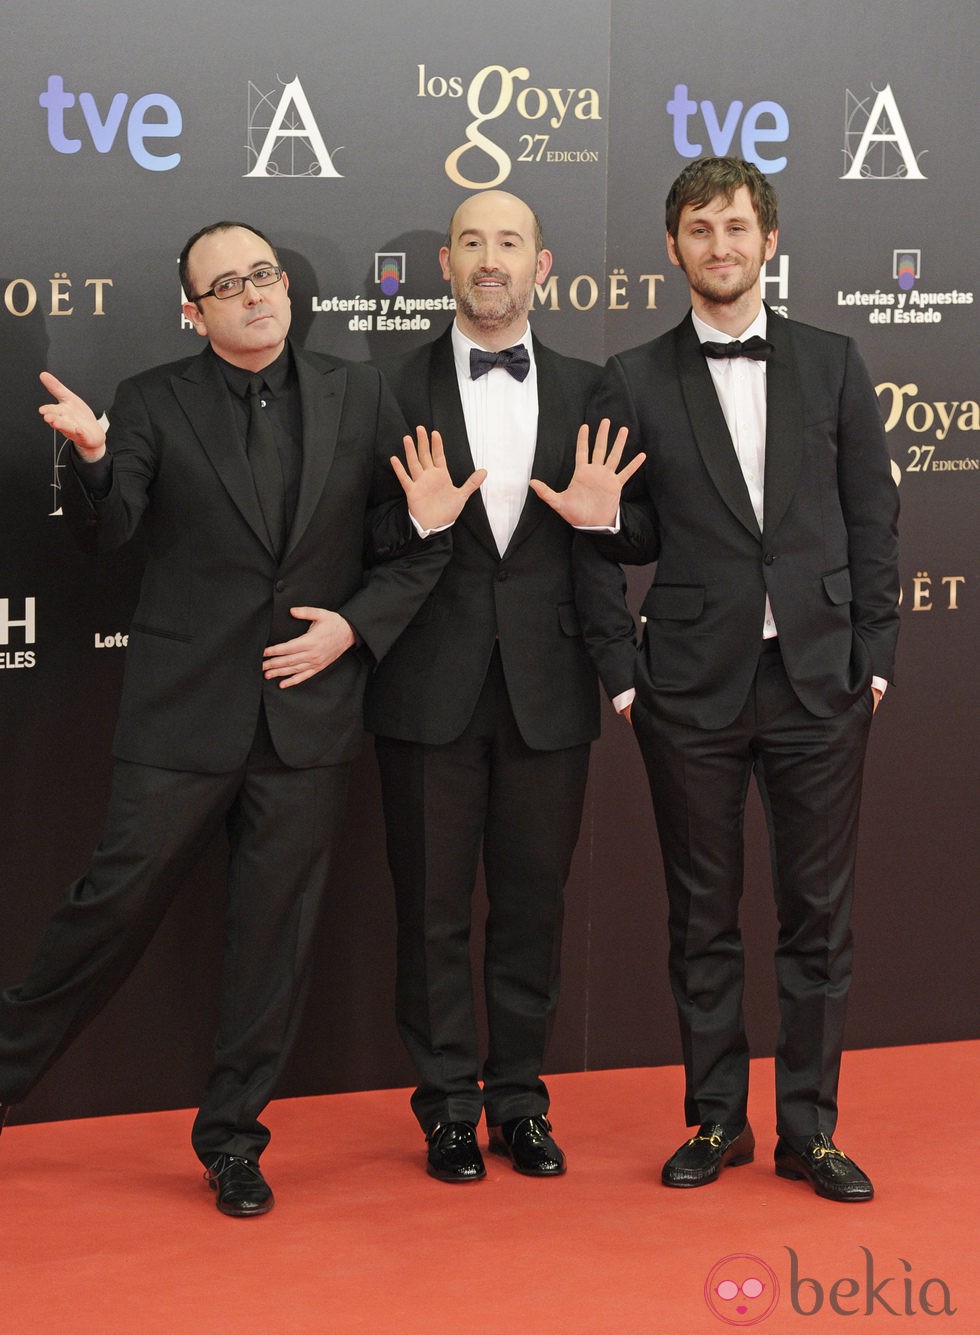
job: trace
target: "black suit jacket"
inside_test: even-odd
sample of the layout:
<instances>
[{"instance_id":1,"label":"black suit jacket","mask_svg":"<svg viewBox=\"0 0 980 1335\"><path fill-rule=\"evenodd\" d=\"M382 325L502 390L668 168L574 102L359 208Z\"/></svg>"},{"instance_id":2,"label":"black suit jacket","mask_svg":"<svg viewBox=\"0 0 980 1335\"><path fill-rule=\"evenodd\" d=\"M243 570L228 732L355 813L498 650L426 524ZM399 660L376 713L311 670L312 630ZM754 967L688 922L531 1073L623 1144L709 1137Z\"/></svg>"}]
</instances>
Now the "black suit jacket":
<instances>
[{"instance_id":1,"label":"black suit jacket","mask_svg":"<svg viewBox=\"0 0 980 1335\"><path fill-rule=\"evenodd\" d=\"M71 468L65 471L64 514L84 546L95 551L124 544L141 522L148 538L148 555L130 632L114 754L121 759L160 767L201 772L228 772L242 763L254 739L262 699L277 752L286 765L301 767L337 763L352 758L361 735L362 692L372 655L380 659L423 601L448 557L450 542L442 537L374 552L377 564L366 563L366 532L379 517L405 505L388 459L399 447L405 425L390 395L372 368L293 348L303 416L303 463L294 522L281 560L270 548L227 387L210 348L192 358L147 371L120 384L110 415L111 491L94 503ZM286 691L262 677L262 649L302 633L308 624L289 615L293 606L317 606L337 611L349 620L368 650L349 651L328 669ZM406 526L390 523L386 531L408 532Z\"/></svg>"},{"instance_id":2,"label":"black suit jacket","mask_svg":"<svg viewBox=\"0 0 980 1335\"><path fill-rule=\"evenodd\" d=\"M897 498L874 388L851 339L778 317L769 311L767 336L775 347L767 368L767 417L763 531L759 528L712 380L690 316L662 337L610 359L591 416L629 427L630 449L648 454L625 497L619 536L577 540L583 571L581 605L588 635L607 690L614 696L632 684L634 667L638 690L655 694L658 710L677 721L705 728L721 728L735 717L746 697L758 660L767 592L771 602L787 673L802 704L816 716L828 717L847 708L868 687L873 674L892 680L898 627ZM646 626L637 661L632 622L619 595L611 597L609 566L595 559L599 555L630 563L657 561L656 575L640 610Z\"/></svg>"},{"instance_id":3,"label":"black suit jacket","mask_svg":"<svg viewBox=\"0 0 980 1335\"><path fill-rule=\"evenodd\" d=\"M372 673L366 696L366 721L369 731L401 740L439 744L458 738L472 716L496 642L499 647L511 703L523 739L532 749L553 750L590 741L600 732L596 674L584 645L574 599L571 556L572 530L530 491L505 555L499 555L480 492L471 497L453 528L453 556L435 588L398 643ZM450 328L438 339L395 360L379 363L410 426L421 424L441 432L450 472L458 485L474 470L456 376ZM597 366L556 354L533 339L539 403L538 431L532 475L561 490L573 474L576 435L601 372Z\"/></svg>"}]
</instances>

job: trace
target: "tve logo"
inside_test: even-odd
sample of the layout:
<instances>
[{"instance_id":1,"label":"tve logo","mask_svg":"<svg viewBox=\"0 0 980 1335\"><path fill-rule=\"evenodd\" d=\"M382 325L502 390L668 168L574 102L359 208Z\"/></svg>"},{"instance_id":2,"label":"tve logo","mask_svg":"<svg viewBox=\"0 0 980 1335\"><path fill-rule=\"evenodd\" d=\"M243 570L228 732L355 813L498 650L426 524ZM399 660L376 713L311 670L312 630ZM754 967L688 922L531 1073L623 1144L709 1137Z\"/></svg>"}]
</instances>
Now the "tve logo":
<instances>
[{"instance_id":1,"label":"tve logo","mask_svg":"<svg viewBox=\"0 0 980 1335\"><path fill-rule=\"evenodd\" d=\"M690 139L689 124L699 113L714 156L730 154L741 117L740 155L764 172L776 174L787 166L786 156L764 157L760 146L769 143L786 143L789 133L789 120L786 112L778 103L766 100L750 105L743 116L744 103L738 100L732 102L722 116L710 100L697 102L689 97L687 84L678 84L665 108L673 121L674 147L683 157L696 158L704 153L703 145ZM698 132L698 123L695 119L694 133Z\"/></svg>"},{"instance_id":2,"label":"tve logo","mask_svg":"<svg viewBox=\"0 0 980 1335\"><path fill-rule=\"evenodd\" d=\"M62 75L50 75L46 91L39 96L39 104L47 110L47 132L50 145L61 154L75 154L83 148L83 139L70 136L66 124L66 113L78 104L90 140L99 153L106 154L113 148L127 109L128 94L116 92L104 113L91 93L81 91L77 96L66 89ZM170 171L181 161L179 152L157 154L150 151L147 141L176 138L182 132L182 116L178 104L166 94L150 93L138 98L133 104L126 119L126 136L130 155L139 166L150 171ZM75 112L70 128L80 130L79 116Z\"/></svg>"}]
</instances>

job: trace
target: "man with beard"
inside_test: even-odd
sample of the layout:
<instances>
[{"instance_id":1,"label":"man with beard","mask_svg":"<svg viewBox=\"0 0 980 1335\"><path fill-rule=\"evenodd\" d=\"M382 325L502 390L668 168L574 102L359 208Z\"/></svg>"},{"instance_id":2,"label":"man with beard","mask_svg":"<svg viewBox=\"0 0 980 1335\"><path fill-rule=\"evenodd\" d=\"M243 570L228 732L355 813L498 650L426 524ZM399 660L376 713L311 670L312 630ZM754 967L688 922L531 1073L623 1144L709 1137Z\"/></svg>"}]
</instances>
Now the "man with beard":
<instances>
[{"instance_id":1,"label":"man with beard","mask_svg":"<svg viewBox=\"0 0 980 1335\"><path fill-rule=\"evenodd\" d=\"M600 375L598 367L553 353L530 332L528 320L535 284L543 282L553 262L531 208L507 192L488 191L464 200L453 217L439 260L456 302L456 321L439 339L382 366L409 425L432 425L432 439L419 427L417 456L409 449L410 472L419 477L442 454L456 483L483 482L453 526L453 555L428 601L369 680L365 719L376 740L398 917L397 1022L419 1077L411 1105L428 1140L427 1171L444 1182L470 1182L486 1175L475 1127L485 1113L490 1147L526 1175L549 1177L565 1172L565 1157L550 1133L548 1092L540 1076L558 996L563 890L580 825L591 741L599 734L598 685L579 627L572 584L572 531L528 489L532 475L554 489L566 487L573 472L576 434ZM483 969L490 1047L481 1074L470 960L471 904L481 847L489 901Z\"/></svg>"},{"instance_id":2,"label":"man with beard","mask_svg":"<svg viewBox=\"0 0 980 1335\"><path fill-rule=\"evenodd\" d=\"M754 771L769 826L779 930L776 958L781 1024L776 1048L777 1174L807 1180L819 1195L848 1203L872 1198L872 1182L833 1142L845 1004L851 973L850 913L863 763L871 719L892 672L898 627L897 500L874 389L852 340L778 317L762 303L760 272L777 245L776 198L757 168L738 159L714 158L689 164L671 187L666 206L667 254L688 280L693 310L680 325L654 341L610 359L592 414L628 428L631 448L645 451L645 465L625 491L616 536L578 538L584 627L605 687L635 727L651 786L668 890L671 983L679 1013L686 1077L686 1120L699 1130L665 1164L661 1180L669 1187L696 1188L754 1157L754 1137L747 1121L749 1054L742 1014L743 960L737 912L742 889L744 802ZM608 561L659 564L641 609L645 633L637 655L632 616L608 591L622 573ZM573 524L616 525L615 501L583 502L582 488L549 499Z\"/></svg>"}]
</instances>

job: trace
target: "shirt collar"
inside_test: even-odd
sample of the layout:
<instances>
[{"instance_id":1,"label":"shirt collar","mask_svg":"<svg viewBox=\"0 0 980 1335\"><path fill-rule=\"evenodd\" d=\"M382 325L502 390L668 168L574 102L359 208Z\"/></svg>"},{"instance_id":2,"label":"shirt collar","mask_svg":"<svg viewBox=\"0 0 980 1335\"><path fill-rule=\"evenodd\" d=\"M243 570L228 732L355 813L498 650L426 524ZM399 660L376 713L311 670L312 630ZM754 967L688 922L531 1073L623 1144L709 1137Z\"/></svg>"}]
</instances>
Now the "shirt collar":
<instances>
[{"instance_id":1,"label":"shirt collar","mask_svg":"<svg viewBox=\"0 0 980 1335\"><path fill-rule=\"evenodd\" d=\"M290 345L288 341L277 358L260 372L271 396L275 397L285 390L292 368L292 355ZM249 385L253 372L230 363L215 353L215 359L224 378L232 392L243 398L247 396Z\"/></svg>"},{"instance_id":2,"label":"shirt collar","mask_svg":"<svg viewBox=\"0 0 980 1335\"><path fill-rule=\"evenodd\" d=\"M703 320L692 310L692 319L699 342L711 341L724 342L734 341L732 335L716 329ZM738 337L740 341L745 341L752 336L766 337L767 323L767 313L764 303L754 320Z\"/></svg>"}]
</instances>

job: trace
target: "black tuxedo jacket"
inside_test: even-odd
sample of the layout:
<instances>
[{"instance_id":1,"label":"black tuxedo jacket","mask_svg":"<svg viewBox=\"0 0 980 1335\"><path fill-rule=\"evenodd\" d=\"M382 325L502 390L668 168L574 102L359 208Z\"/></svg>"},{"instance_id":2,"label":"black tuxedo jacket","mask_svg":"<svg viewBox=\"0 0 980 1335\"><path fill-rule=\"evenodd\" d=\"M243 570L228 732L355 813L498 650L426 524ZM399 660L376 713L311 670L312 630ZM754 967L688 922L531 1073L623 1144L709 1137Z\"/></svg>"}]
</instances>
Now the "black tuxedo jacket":
<instances>
[{"instance_id":1,"label":"black tuxedo jacket","mask_svg":"<svg viewBox=\"0 0 980 1335\"><path fill-rule=\"evenodd\" d=\"M868 687L873 674L892 681L898 628L897 497L874 389L851 339L778 317L769 311L767 336L775 348L767 366L767 415L763 529L759 529L723 413L690 316L662 337L610 359L590 416L629 426L630 449L648 454L625 495L619 536L577 541L582 570L580 603L588 637L608 693L615 696L632 684L655 696L658 710L681 723L712 729L731 723L744 702L758 661L767 592L770 598L786 671L803 706L822 718L842 712ZM640 610L646 626L638 659L633 627L618 586L611 596L609 566L596 561L596 553L627 563L657 562L655 577Z\"/></svg>"},{"instance_id":2,"label":"black tuxedo jacket","mask_svg":"<svg viewBox=\"0 0 980 1335\"><path fill-rule=\"evenodd\" d=\"M497 549L480 492L471 497L452 530L453 555L435 588L402 637L370 677L366 699L366 725L371 732L406 741L441 744L459 737L472 716L495 645L499 646L511 704L523 739L533 749L554 750L590 741L599 734L599 699L595 672L584 645L572 587L571 529L530 491L518 524L503 557ZM420 423L442 434L449 470L458 485L474 471L456 375L450 328L438 339L395 360L379 363L411 428ZM595 365L556 354L534 339L539 405L538 430L532 475L557 489L564 489L573 472L576 435L602 371Z\"/></svg>"},{"instance_id":3,"label":"black tuxedo jacket","mask_svg":"<svg viewBox=\"0 0 980 1335\"><path fill-rule=\"evenodd\" d=\"M380 659L423 601L448 557L450 542L442 537L400 546L398 552L374 549L370 568L366 562L366 532L379 517L405 505L388 459L399 449L405 423L376 370L293 347L303 418L303 463L294 522L281 560L270 549L228 389L210 348L196 357L150 370L120 384L110 415L111 491L94 503L71 468L64 471L64 515L85 547L98 552L124 544L141 522L148 538L148 556L129 636L114 754L121 759L164 768L213 773L230 771L242 763L253 742L262 699L276 751L287 766L302 767L338 763L354 756L360 736L363 686L372 656ZM304 633L308 624L289 615L295 605L334 609L348 619L368 651L349 651L328 669L286 691L262 677L262 649ZM392 522L385 531L408 531Z\"/></svg>"}]
</instances>

